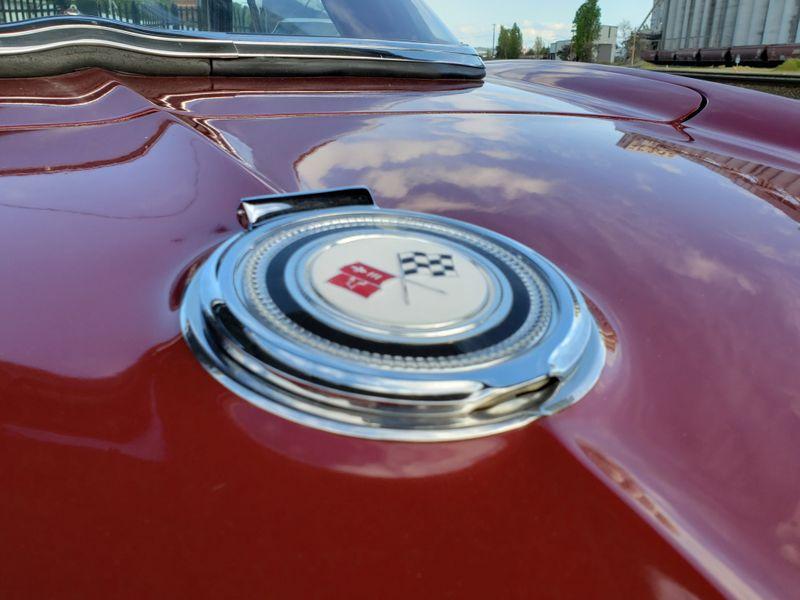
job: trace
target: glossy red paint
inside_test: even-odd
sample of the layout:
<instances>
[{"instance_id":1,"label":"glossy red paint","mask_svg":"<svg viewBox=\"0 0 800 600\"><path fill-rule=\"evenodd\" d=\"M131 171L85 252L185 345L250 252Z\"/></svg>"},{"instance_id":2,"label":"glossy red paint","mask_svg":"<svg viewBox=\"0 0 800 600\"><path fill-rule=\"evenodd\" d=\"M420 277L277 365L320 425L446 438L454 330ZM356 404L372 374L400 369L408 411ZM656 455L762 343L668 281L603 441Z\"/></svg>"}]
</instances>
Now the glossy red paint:
<instances>
[{"instance_id":1,"label":"glossy red paint","mask_svg":"<svg viewBox=\"0 0 800 600\"><path fill-rule=\"evenodd\" d=\"M95 70L55 78L0 81L0 237L3 241L0 348L0 533L0 580L4 597L244 597L569 596L642 597L785 596L800 585L800 379L794 360L800 350L800 136L785 135L800 119L773 130L737 129L723 87L577 66L537 67L498 64L483 85L413 81L184 79L125 77ZM558 264L578 283L595 309L609 348L608 364L598 385L579 405L518 432L477 441L432 445L366 442L308 430L259 411L212 381L180 338L177 312L183 284L208 251L238 230L235 209L243 196L345 185L369 185L379 204L446 215L482 225L526 243ZM800 114L789 102L758 95L765 109ZM619 103L618 89L646 90Z\"/></svg>"}]
</instances>

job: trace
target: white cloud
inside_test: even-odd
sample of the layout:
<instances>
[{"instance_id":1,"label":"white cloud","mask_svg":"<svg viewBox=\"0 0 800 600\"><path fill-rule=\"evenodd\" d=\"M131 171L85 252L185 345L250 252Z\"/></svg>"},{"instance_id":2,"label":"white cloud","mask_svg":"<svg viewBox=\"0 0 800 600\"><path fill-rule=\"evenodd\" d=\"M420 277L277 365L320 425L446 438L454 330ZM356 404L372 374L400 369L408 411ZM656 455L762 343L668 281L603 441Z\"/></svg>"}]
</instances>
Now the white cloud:
<instances>
[{"instance_id":1,"label":"white cloud","mask_svg":"<svg viewBox=\"0 0 800 600\"><path fill-rule=\"evenodd\" d=\"M541 22L529 20L523 20L518 23L523 32L523 42L525 47L531 47L537 36L541 36L546 44L571 37L572 23L558 22ZM475 46L491 46L492 34L492 26L484 23L479 24L473 23L464 23L456 26L452 29L458 38ZM499 34L499 23L495 34Z\"/></svg>"},{"instance_id":2,"label":"white cloud","mask_svg":"<svg viewBox=\"0 0 800 600\"><path fill-rule=\"evenodd\" d=\"M520 157L506 146L516 138L510 123L488 118L434 120L427 123L426 136L421 140L412 123L404 119L395 118L379 122L371 127L320 146L305 156L296 166L298 174L308 188L332 187L344 171L350 173L349 178L369 186L380 198L404 199L416 189L445 184L466 190L484 189L497 190L503 198L517 199L550 193L554 181L526 175L513 168L514 161ZM458 157L471 155L479 153L487 158L486 164L468 166Z\"/></svg>"},{"instance_id":3,"label":"white cloud","mask_svg":"<svg viewBox=\"0 0 800 600\"><path fill-rule=\"evenodd\" d=\"M558 22L546 23L538 23L525 20L521 25L523 33L524 43L526 47L532 46L534 41L537 36L541 36L547 45L558 40L567 39L571 37L571 24Z\"/></svg>"}]
</instances>

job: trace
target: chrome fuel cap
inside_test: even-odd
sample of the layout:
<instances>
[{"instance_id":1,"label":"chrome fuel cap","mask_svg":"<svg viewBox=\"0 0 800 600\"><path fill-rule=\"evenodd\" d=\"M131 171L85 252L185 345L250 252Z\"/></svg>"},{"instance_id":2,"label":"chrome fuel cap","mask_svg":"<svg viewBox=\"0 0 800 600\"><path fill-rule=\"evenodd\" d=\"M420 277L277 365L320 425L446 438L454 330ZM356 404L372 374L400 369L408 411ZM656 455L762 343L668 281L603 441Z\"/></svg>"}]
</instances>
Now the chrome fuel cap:
<instances>
[{"instance_id":1,"label":"chrome fuel cap","mask_svg":"<svg viewBox=\"0 0 800 600\"><path fill-rule=\"evenodd\" d=\"M556 267L530 249L487 230L436 216L364 206L342 206L279 212L222 245L199 269L188 286L182 306L183 334L205 367L224 385L243 398L272 413L317 429L365 438L410 441L442 441L483 436L517 427L575 402L596 383L605 358L596 325L578 291Z\"/></svg>"}]
</instances>

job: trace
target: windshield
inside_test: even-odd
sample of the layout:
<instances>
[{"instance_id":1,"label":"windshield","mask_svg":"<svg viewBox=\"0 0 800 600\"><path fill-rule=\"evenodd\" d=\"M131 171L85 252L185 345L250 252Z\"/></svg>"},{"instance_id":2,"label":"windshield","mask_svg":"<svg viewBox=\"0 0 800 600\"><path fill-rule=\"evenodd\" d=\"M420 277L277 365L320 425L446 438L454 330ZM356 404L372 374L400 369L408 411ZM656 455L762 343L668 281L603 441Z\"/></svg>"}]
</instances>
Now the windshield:
<instances>
[{"instance_id":1,"label":"windshield","mask_svg":"<svg viewBox=\"0 0 800 600\"><path fill-rule=\"evenodd\" d=\"M0 0L0 24L27 22L50 17L78 16L99 17L126 24L176 32L210 32L267 36L313 36L449 44L458 43L452 34L422 0Z\"/></svg>"}]
</instances>

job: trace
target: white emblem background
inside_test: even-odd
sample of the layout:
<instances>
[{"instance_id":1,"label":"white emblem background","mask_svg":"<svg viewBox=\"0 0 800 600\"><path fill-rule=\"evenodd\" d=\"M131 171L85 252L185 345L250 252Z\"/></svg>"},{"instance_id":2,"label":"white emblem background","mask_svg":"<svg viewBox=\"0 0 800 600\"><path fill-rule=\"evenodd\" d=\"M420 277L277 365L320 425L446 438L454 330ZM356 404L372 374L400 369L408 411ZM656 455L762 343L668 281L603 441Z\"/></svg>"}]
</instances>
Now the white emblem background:
<instances>
[{"instance_id":1,"label":"white emblem background","mask_svg":"<svg viewBox=\"0 0 800 600\"><path fill-rule=\"evenodd\" d=\"M342 239L317 253L309 262L309 274L313 289L329 306L353 319L366 323L413 329L435 328L456 324L474 317L488 304L492 296L492 285L487 272L464 253L460 252L454 247L411 235L374 234ZM383 283L380 291L367 298L328 282L344 267L355 263L363 263L395 276ZM398 255L416 251L432 255L449 253L453 258L456 274L448 277L433 277L424 272L405 276L405 291L403 273Z\"/></svg>"}]
</instances>

